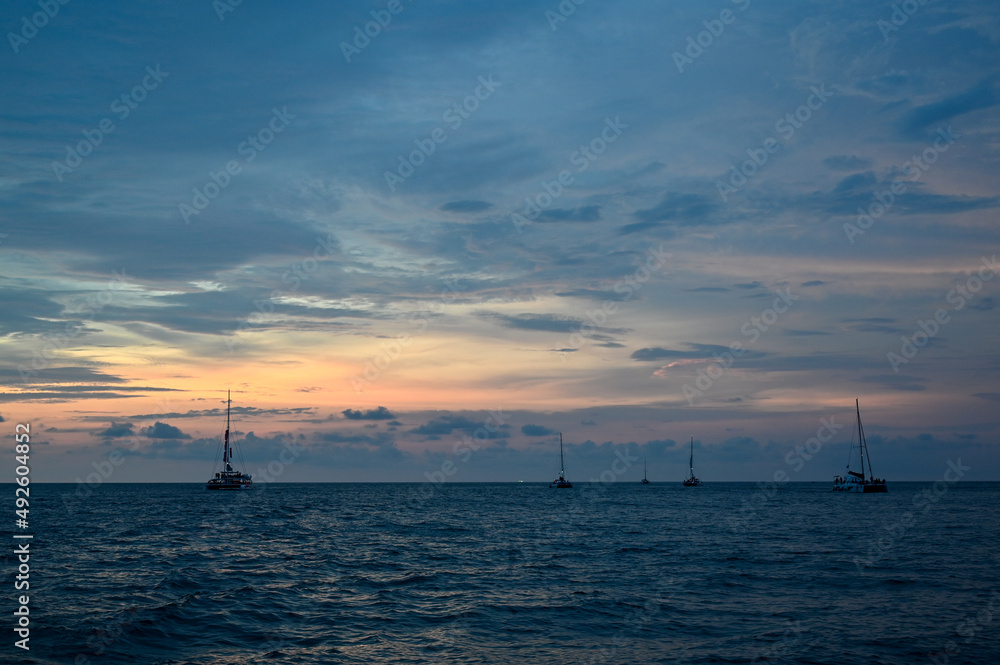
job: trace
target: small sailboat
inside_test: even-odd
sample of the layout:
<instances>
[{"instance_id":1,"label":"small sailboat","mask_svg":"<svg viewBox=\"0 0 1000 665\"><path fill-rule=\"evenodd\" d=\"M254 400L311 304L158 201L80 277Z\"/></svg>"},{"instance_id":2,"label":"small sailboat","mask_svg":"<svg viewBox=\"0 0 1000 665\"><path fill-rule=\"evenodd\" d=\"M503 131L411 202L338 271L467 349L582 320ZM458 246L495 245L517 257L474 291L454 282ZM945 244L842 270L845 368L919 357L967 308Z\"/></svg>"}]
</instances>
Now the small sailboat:
<instances>
[{"instance_id":1,"label":"small sailboat","mask_svg":"<svg viewBox=\"0 0 1000 665\"><path fill-rule=\"evenodd\" d=\"M851 458L855 447L853 438L848 460L846 476L835 476L833 491L842 492L867 493L887 493L886 479L878 479L874 477L860 416L859 402L856 398L857 430L857 437L861 472L850 471ZM865 476L865 465L866 459L868 464L868 477Z\"/></svg>"},{"instance_id":2,"label":"small sailboat","mask_svg":"<svg viewBox=\"0 0 1000 665\"><path fill-rule=\"evenodd\" d=\"M646 461L644 457L644 475L640 483L645 485L646 484L650 484L646 473Z\"/></svg>"},{"instance_id":3,"label":"small sailboat","mask_svg":"<svg viewBox=\"0 0 1000 665\"><path fill-rule=\"evenodd\" d=\"M682 481L685 487L699 486L703 483L694 475L693 466L693 435L691 438L691 443L689 464L690 470L690 476L686 479Z\"/></svg>"},{"instance_id":4,"label":"small sailboat","mask_svg":"<svg viewBox=\"0 0 1000 665\"><path fill-rule=\"evenodd\" d=\"M248 490L253 488L252 476L234 469L230 463L233 456L233 449L230 442L230 426L231 392L227 394L227 418L224 436L223 461L223 470L215 473L213 478L209 479L206 484L206 490Z\"/></svg>"},{"instance_id":5,"label":"small sailboat","mask_svg":"<svg viewBox=\"0 0 1000 665\"><path fill-rule=\"evenodd\" d=\"M551 488L571 488L573 487L572 483L565 479L564 467L563 446L562 435L560 432L560 470L559 477L551 482L549 486Z\"/></svg>"}]
</instances>

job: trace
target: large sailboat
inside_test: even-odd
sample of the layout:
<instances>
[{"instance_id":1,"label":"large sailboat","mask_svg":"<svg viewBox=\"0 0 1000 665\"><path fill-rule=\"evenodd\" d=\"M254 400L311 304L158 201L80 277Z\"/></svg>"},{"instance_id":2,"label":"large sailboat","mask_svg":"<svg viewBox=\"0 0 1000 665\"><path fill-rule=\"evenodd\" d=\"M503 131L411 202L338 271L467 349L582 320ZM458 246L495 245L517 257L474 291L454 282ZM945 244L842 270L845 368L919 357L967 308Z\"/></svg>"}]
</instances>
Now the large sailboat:
<instances>
[{"instance_id":1,"label":"large sailboat","mask_svg":"<svg viewBox=\"0 0 1000 665\"><path fill-rule=\"evenodd\" d=\"M251 474L245 474L233 468L231 462L233 455L233 450L230 440L231 391L227 396L227 418L224 436L223 461L223 470L215 473L213 478L209 479L206 484L206 490L248 490L253 488Z\"/></svg>"},{"instance_id":2,"label":"large sailboat","mask_svg":"<svg viewBox=\"0 0 1000 665\"><path fill-rule=\"evenodd\" d=\"M879 479L874 477L860 416L859 402L856 398L857 430L857 437L861 472L851 471L851 460L855 446L852 438L852 444L849 454L846 476L835 476L833 491L863 493L887 493L886 479ZM868 478L865 474L865 466L867 460Z\"/></svg>"},{"instance_id":3,"label":"large sailboat","mask_svg":"<svg viewBox=\"0 0 1000 665\"><path fill-rule=\"evenodd\" d=\"M573 486L571 482L565 479L564 464L562 435L560 432L560 470L559 477L551 482L549 486L551 488L572 488Z\"/></svg>"},{"instance_id":4,"label":"large sailboat","mask_svg":"<svg viewBox=\"0 0 1000 665\"><path fill-rule=\"evenodd\" d=\"M685 487L699 486L703 483L694 475L693 466L693 435L691 438L690 455L689 464L690 472L690 476L686 479L682 481Z\"/></svg>"},{"instance_id":5,"label":"large sailboat","mask_svg":"<svg viewBox=\"0 0 1000 665\"><path fill-rule=\"evenodd\" d=\"M644 475L641 481L640 480L640 484L650 484L650 483L647 477L646 470L646 461L644 457Z\"/></svg>"}]
</instances>

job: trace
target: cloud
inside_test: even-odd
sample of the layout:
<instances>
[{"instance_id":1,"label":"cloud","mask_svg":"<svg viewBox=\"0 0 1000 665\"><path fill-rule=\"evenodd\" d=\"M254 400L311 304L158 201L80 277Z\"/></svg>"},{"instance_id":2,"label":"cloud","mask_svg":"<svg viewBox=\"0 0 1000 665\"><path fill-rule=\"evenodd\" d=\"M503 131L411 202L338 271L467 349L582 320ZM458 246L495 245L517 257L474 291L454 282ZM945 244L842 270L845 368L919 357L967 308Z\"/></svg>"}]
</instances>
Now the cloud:
<instances>
[{"instance_id":1,"label":"cloud","mask_svg":"<svg viewBox=\"0 0 1000 665\"><path fill-rule=\"evenodd\" d=\"M579 330L583 323L581 319L561 315L541 314L531 314L527 313L515 315L507 315L494 312L484 311L479 313L480 317L491 319L503 327L525 330L561 333L567 333Z\"/></svg>"},{"instance_id":2,"label":"cloud","mask_svg":"<svg viewBox=\"0 0 1000 665\"><path fill-rule=\"evenodd\" d=\"M850 192L860 192L868 196L879 183L873 171L865 171L867 172L856 173L841 179L832 190L834 194L840 195Z\"/></svg>"},{"instance_id":3,"label":"cloud","mask_svg":"<svg viewBox=\"0 0 1000 665\"><path fill-rule=\"evenodd\" d=\"M503 327L521 330L558 333L567 333L580 332L585 326L588 331L588 337L596 339L600 338L593 331L598 331L605 334L602 340L611 341L607 334L626 334L630 330L625 328L594 327L591 332L593 324L582 319L563 315L526 313L515 315L508 315L490 311L480 311L476 314L481 318L494 321Z\"/></svg>"},{"instance_id":4,"label":"cloud","mask_svg":"<svg viewBox=\"0 0 1000 665\"><path fill-rule=\"evenodd\" d=\"M450 212L470 213L486 211L495 205L486 201L476 200L458 200L445 203L439 208L443 211Z\"/></svg>"},{"instance_id":5,"label":"cloud","mask_svg":"<svg viewBox=\"0 0 1000 665\"><path fill-rule=\"evenodd\" d=\"M856 171L860 169L866 169L870 167L872 162L867 158L862 158L854 155L848 156L834 156L828 157L822 160L822 164L831 170L840 171Z\"/></svg>"},{"instance_id":6,"label":"cloud","mask_svg":"<svg viewBox=\"0 0 1000 665\"><path fill-rule=\"evenodd\" d=\"M488 438L506 438L507 434L502 430L509 430L509 425L494 425L490 428L497 431L490 431L485 428L486 420L474 420L461 415L445 415L432 419L423 425L409 430L410 434L417 434L435 439L445 435L451 435L454 431L471 432L481 430L488 433Z\"/></svg>"},{"instance_id":7,"label":"cloud","mask_svg":"<svg viewBox=\"0 0 1000 665\"><path fill-rule=\"evenodd\" d=\"M596 205L589 205L576 208L568 209L561 209L557 208L544 210L535 221L542 222L594 222L600 220L600 206Z\"/></svg>"},{"instance_id":8,"label":"cloud","mask_svg":"<svg viewBox=\"0 0 1000 665\"><path fill-rule=\"evenodd\" d=\"M346 409L342 412L346 419L353 420L391 420L397 417L384 406L379 406L375 409L371 409L366 411L358 410Z\"/></svg>"},{"instance_id":9,"label":"cloud","mask_svg":"<svg viewBox=\"0 0 1000 665\"><path fill-rule=\"evenodd\" d=\"M134 426L132 423L120 423L112 422L108 428L99 432L95 433L95 436L106 438L121 438L135 435Z\"/></svg>"},{"instance_id":10,"label":"cloud","mask_svg":"<svg viewBox=\"0 0 1000 665\"><path fill-rule=\"evenodd\" d=\"M522 426L521 431L523 435L534 437L540 437L547 436L558 433L558 432L549 428L539 425L530 424Z\"/></svg>"},{"instance_id":11,"label":"cloud","mask_svg":"<svg viewBox=\"0 0 1000 665\"><path fill-rule=\"evenodd\" d=\"M364 434L337 432L319 432L314 435L314 439L325 443L344 444L355 446L361 446L378 448L395 447L395 441L391 434L383 432L372 434Z\"/></svg>"},{"instance_id":12,"label":"cloud","mask_svg":"<svg viewBox=\"0 0 1000 665\"><path fill-rule=\"evenodd\" d=\"M988 311L993 310L996 306L996 301L991 295L980 299L973 304L969 304L970 308L979 311Z\"/></svg>"},{"instance_id":13,"label":"cloud","mask_svg":"<svg viewBox=\"0 0 1000 665\"><path fill-rule=\"evenodd\" d=\"M92 384L125 383L127 379L87 367L75 366L54 366L30 372L29 378L36 383L56 384L65 383L88 383ZM22 383L21 373L17 369L0 368L0 382L6 385L13 385Z\"/></svg>"},{"instance_id":14,"label":"cloud","mask_svg":"<svg viewBox=\"0 0 1000 665\"><path fill-rule=\"evenodd\" d=\"M630 356L633 360L642 361L655 361L667 359L706 359L712 357L713 353L722 354L731 352L730 347L712 344L688 343L692 350L687 351L671 349L660 347L648 347L636 350ZM763 353L745 351L742 358L761 357Z\"/></svg>"},{"instance_id":15,"label":"cloud","mask_svg":"<svg viewBox=\"0 0 1000 665\"><path fill-rule=\"evenodd\" d=\"M145 437L153 439L191 439L190 435L184 433L178 428L162 422L156 421L154 425L142 428L140 433Z\"/></svg>"},{"instance_id":16,"label":"cloud","mask_svg":"<svg viewBox=\"0 0 1000 665\"><path fill-rule=\"evenodd\" d=\"M717 207L717 203L705 196L693 193L668 192L664 195L659 203L651 208L638 210L632 215L641 222L649 224L668 221L673 222L678 226L698 226L710 223L718 223L721 219L710 216Z\"/></svg>"},{"instance_id":17,"label":"cloud","mask_svg":"<svg viewBox=\"0 0 1000 665\"><path fill-rule=\"evenodd\" d=\"M923 134L937 129L941 125L956 117L978 110L992 107L998 105L998 97L995 83L991 80L987 80L962 93L951 95L939 101L919 106L902 115L896 124L901 134L909 138L918 138Z\"/></svg>"},{"instance_id":18,"label":"cloud","mask_svg":"<svg viewBox=\"0 0 1000 665\"><path fill-rule=\"evenodd\" d=\"M231 410L232 414L243 420L247 420L258 417L277 416L301 416L315 413L315 407L302 407L262 409L255 407L248 407L234 406ZM172 419L185 418L219 417L226 414L226 408L221 407L212 409L198 410L193 410L185 412L173 412L142 414L135 414L126 417L136 420ZM81 420L100 420L99 416L93 417L82 417Z\"/></svg>"},{"instance_id":19,"label":"cloud","mask_svg":"<svg viewBox=\"0 0 1000 665\"><path fill-rule=\"evenodd\" d=\"M864 318L858 318L842 319L843 323L847 324L850 329L860 332L867 332L897 334L905 331L901 328L891 324L895 323L895 319L884 317L866 317Z\"/></svg>"},{"instance_id":20,"label":"cloud","mask_svg":"<svg viewBox=\"0 0 1000 665\"><path fill-rule=\"evenodd\" d=\"M922 391L926 389L925 380L915 377L903 374L881 374L879 375L870 375L861 377L860 380L867 383L875 383L892 390L903 391Z\"/></svg>"}]
</instances>

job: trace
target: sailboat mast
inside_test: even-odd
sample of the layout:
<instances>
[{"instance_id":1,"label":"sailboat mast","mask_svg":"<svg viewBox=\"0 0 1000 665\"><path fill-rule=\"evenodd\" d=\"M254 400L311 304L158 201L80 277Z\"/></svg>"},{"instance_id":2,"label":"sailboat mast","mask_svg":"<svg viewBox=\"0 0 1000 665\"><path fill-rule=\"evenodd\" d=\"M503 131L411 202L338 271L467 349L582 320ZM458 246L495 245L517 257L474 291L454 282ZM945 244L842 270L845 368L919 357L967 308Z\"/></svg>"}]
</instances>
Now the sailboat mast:
<instances>
[{"instance_id":1,"label":"sailboat mast","mask_svg":"<svg viewBox=\"0 0 1000 665\"><path fill-rule=\"evenodd\" d=\"M691 438L690 451L690 457L689 461L690 473L690 477L694 477L693 468L693 434Z\"/></svg>"},{"instance_id":2,"label":"sailboat mast","mask_svg":"<svg viewBox=\"0 0 1000 665\"><path fill-rule=\"evenodd\" d=\"M856 409L859 441L861 464L862 479L865 477L865 459L866 447L863 434L858 400L856 397Z\"/></svg>"},{"instance_id":3,"label":"sailboat mast","mask_svg":"<svg viewBox=\"0 0 1000 665\"><path fill-rule=\"evenodd\" d=\"M224 465L228 466L229 458L229 446L230 424L231 391L227 391L227 421L224 438L224 460L223 458Z\"/></svg>"},{"instance_id":4,"label":"sailboat mast","mask_svg":"<svg viewBox=\"0 0 1000 665\"><path fill-rule=\"evenodd\" d=\"M859 434L862 444L862 474L864 474L864 461L867 456L868 463L869 477L873 479L874 477L873 471L871 468L870 457L868 453L866 440L864 436L860 418L860 413L858 408L858 416Z\"/></svg>"},{"instance_id":5,"label":"sailboat mast","mask_svg":"<svg viewBox=\"0 0 1000 665\"><path fill-rule=\"evenodd\" d=\"M563 444L562 435L560 432L560 477L564 477L564 465L563 448Z\"/></svg>"}]
</instances>

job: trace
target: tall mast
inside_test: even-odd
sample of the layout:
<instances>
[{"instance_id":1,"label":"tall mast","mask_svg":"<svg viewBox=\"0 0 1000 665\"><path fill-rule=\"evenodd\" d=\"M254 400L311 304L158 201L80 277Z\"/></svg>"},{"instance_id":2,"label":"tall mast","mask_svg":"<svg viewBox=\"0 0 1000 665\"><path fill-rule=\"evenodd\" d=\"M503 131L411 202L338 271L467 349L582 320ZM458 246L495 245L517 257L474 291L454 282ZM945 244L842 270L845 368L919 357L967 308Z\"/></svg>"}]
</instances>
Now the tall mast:
<instances>
[{"instance_id":1,"label":"tall mast","mask_svg":"<svg viewBox=\"0 0 1000 665\"><path fill-rule=\"evenodd\" d=\"M865 459L866 447L861 423L858 399L856 397L856 409L858 429L859 443L861 463L861 468L862 478L865 478Z\"/></svg>"},{"instance_id":2,"label":"tall mast","mask_svg":"<svg viewBox=\"0 0 1000 665\"><path fill-rule=\"evenodd\" d=\"M560 432L560 477L562 478L564 475L564 469L563 446L562 435Z\"/></svg>"},{"instance_id":3,"label":"tall mast","mask_svg":"<svg viewBox=\"0 0 1000 665\"><path fill-rule=\"evenodd\" d=\"M856 402L859 432L859 436L862 443L862 475L864 475L864 465L865 457L868 458L869 477L874 478L873 472L871 468L870 457L868 453L866 440L863 433L860 416L859 407L857 407L857 399Z\"/></svg>"},{"instance_id":4,"label":"tall mast","mask_svg":"<svg viewBox=\"0 0 1000 665\"><path fill-rule=\"evenodd\" d=\"M690 469L690 477L694 477L693 468L693 435L691 436L690 457L689 463Z\"/></svg>"},{"instance_id":5,"label":"tall mast","mask_svg":"<svg viewBox=\"0 0 1000 665\"><path fill-rule=\"evenodd\" d=\"M231 391L227 391L227 421L224 438L224 460L225 470L228 470L229 460L229 446L230 424Z\"/></svg>"}]
</instances>

